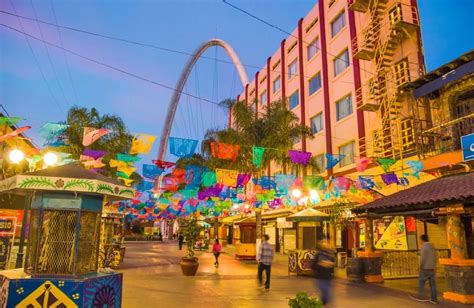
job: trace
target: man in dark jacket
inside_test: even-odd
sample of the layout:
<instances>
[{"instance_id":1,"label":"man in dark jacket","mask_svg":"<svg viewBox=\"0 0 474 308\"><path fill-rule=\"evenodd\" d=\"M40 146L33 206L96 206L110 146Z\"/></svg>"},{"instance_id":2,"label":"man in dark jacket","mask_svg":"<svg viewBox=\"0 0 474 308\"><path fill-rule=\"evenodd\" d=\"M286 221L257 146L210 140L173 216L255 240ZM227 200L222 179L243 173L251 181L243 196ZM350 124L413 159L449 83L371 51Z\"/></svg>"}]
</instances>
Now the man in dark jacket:
<instances>
[{"instance_id":1,"label":"man in dark jacket","mask_svg":"<svg viewBox=\"0 0 474 308\"><path fill-rule=\"evenodd\" d=\"M321 295L321 300L324 305L328 304L330 300L331 290L331 281L333 273L333 269L335 264L335 260L333 252L327 242L321 241L318 245L318 251L313 262L313 266L312 266L315 278L317 279L318 285Z\"/></svg>"}]
</instances>

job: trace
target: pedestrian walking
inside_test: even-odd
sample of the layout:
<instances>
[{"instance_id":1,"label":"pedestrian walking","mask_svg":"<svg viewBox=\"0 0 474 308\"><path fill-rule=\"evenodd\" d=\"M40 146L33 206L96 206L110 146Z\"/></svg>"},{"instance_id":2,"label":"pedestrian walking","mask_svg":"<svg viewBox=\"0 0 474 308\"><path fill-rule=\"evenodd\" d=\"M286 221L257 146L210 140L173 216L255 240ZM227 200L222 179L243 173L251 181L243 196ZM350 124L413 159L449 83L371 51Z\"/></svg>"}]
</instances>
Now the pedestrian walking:
<instances>
[{"instance_id":1,"label":"pedestrian walking","mask_svg":"<svg viewBox=\"0 0 474 308\"><path fill-rule=\"evenodd\" d=\"M313 272L317 282L321 295L321 300L323 305L327 305L330 301L331 297L331 282L333 274L335 262L334 254L329 244L324 241L318 242L318 250L316 255L313 261L312 266Z\"/></svg>"},{"instance_id":2,"label":"pedestrian walking","mask_svg":"<svg viewBox=\"0 0 474 308\"><path fill-rule=\"evenodd\" d=\"M420 264L419 275L418 296L411 296L415 299L421 301L429 301L433 304L437 304L437 293L435 276L436 260L436 251L432 244L430 243L427 235L424 234L420 237L423 243L420 252ZM429 281L431 292L431 296L429 300L425 298L424 291L424 287L427 280Z\"/></svg>"},{"instance_id":3,"label":"pedestrian walking","mask_svg":"<svg viewBox=\"0 0 474 308\"><path fill-rule=\"evenodd\" d=\"M219 244L219 240L216 238L212 248L212 251L214 255L215 259L215 262L214 264L217 268L219 265L218 259L222 250L222 246Z\"/></svg>"},{"instance_id":4,"label":"pedestrian walking","mask_svg":"<svg viewBox=\"0 0 474 308\"><path fill-rule=\"evenodd\" d=\"M182 248L184 240L184 236L181 234L179 234L178 241L179 250L182 250Z\"/></svg>"},{"instance_id":5,"label":"pedestrian walking","mask_svg":"<svg viewBox=\"0 0 474 308\"><path fill-rule=\"evenodd\" d=\"M273 259L273 247L268 243L269 237L266 233L263 236L263 241L260 246L258 252L257 256L258 266L258 279L260 284L262 284L262 279L264 269L266 278L265 283L265 290L268 291L270 287L270 283L271 267Z\"/></svg>"}]
</instances>

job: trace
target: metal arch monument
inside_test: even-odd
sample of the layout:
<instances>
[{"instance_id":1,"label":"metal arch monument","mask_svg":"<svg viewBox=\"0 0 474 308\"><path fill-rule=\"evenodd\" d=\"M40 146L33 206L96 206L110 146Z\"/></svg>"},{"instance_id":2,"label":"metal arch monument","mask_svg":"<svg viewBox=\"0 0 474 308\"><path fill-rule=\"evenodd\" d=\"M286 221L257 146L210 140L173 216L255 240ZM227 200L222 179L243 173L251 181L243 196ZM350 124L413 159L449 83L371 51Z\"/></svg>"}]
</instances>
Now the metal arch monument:
<instances>
[{"instance_id":1,"label":"metal arch monument","mask_svg":"<svg viewBox=\"0 0 474 308\"><path fill-rule=\"evenodd\" d=\"M241 82L244 87L248 82L247 74L236 53L228 43L220 39L214 38L205 42L198 47L186 64L181 74L176 86L168 108L164 126L161 136L157 158L159 160L164 160L169 137L181 94L188 78L195 64L202 54L209 48L213 46L219 46L224 49L232 61L238 71Z\"/></svg>"}]
</instances>

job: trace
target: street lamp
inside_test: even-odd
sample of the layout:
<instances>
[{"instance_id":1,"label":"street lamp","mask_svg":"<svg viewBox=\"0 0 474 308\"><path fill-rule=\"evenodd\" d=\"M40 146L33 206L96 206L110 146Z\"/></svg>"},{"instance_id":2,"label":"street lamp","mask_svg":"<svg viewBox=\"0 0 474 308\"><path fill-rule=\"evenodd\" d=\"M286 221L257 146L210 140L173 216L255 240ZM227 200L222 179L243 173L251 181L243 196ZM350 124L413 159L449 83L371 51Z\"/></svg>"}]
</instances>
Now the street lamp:
<instances>
[{"instance_id":1,"label":"street lamp","mask_svg":"<svg viewBox=\"0 0 474 308\"><path fill-rule=\"evenodd\" d=\"M19 163L25 158L25 155L21 150L15 149L9 153L9 158L14 164L18 164Z\"/></svg>"},{"instance_id":2,"label":"street lamp","mask_svg":"<svg viewBox=\"0 0 474 308\"><path fill-rule=\"evenodd\" d=\"M48 166L52 166L53 165L57 162L58 158L56 154L52 152L49 152L45 154L43 158L44 163Z\"/></svg>"}]
</instances>

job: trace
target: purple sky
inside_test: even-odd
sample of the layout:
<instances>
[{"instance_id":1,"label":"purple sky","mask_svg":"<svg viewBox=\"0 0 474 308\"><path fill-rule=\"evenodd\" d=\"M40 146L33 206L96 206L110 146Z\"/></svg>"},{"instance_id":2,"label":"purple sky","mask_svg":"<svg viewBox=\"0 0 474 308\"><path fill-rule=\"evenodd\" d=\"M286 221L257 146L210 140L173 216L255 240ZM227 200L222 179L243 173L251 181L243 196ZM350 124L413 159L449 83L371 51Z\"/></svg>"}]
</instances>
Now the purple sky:
<instances>
[{"instance_id":1,"label":"purple sky","mask_svg":"<svg viewBox=\"0 0 474 308\"><path fill-rule=\"evenodd\" d=\"M102 113L113 113L122 117L131 131L160 135L171 94L169 90L138 80L66 53L68 67L63 51L32 39L30 43L39 63L39 68L24 36L0 26L0 102L11 115L26 118L20 124L34 126L29 134L39 145L38 129L43 123L64 120L67 109L74 105L95 107ZM185 1L181 0L152 1L134 0L105 1L21 0L2 0L0 10L14 12L13 3L18 14L34 18L33 3L38 19L54 23L53 4L59 24L173 49L191 52L202 42L213 37L224 39L233 47L246 67L250 79L255 75L256 66L261 67L286 35L238 12L218 0ZM173 87L186 61L187 56L105 39L61 29L62 41L65 47L83 55ZM473 48L474 40L472 13L474 9L474 1L458 0L449 3L439 0L419 0L425 51L428 69L433 69ZM201 58L186 85L186 92L217 102L229 97L235 98L242 88L233 65ZM182 95L171 136L200 139L208 127L223 127L227 120L226 111L212 104ZM293 30L299 18L306 15L315 2L298 0L256 1L233 0L231 2L289 31ZM60 46L58 31L54 26L40 24L44 39ZM25 31L36 37L42 37L35 21L21 20ZM1 23L22 30L18 18L0 13ZM221 49L211 48L204 54L208 57L229 60ZM147 158L156 155L157 143ZM46 82L40 72L40 67L44 74Z\"/></svg>"}]
</instances>

